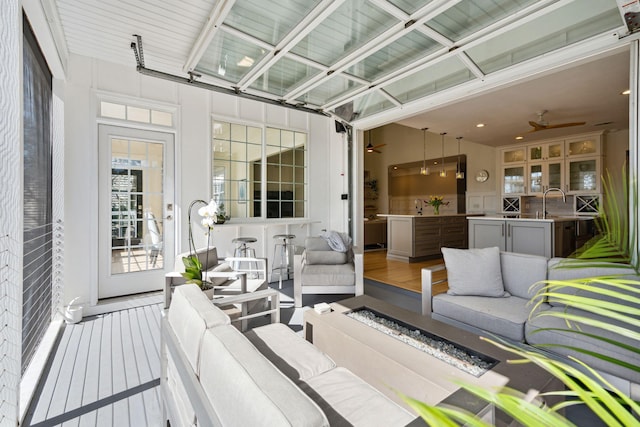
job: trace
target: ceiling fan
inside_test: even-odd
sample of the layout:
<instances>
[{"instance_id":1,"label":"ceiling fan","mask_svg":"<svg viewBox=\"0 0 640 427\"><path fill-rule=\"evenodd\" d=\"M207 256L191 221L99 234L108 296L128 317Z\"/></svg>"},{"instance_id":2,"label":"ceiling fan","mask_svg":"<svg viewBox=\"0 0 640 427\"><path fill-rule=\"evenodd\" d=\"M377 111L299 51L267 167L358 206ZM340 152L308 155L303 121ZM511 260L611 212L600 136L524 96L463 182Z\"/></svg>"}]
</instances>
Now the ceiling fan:
<instances>
[{"instance_id":1,"label":"ceiling fan","mask_svg":"<svg viewBox=\"0 0 640 427\"><path fill-rule=\"evenodd\" d=\"M380 144L373 146L370 141L366 147L366 151L369 153L375 152L381 154L379 153L383 153L379 150L379 148L384 146L387 144Z\"/></svg>"},{"instance_id":2,"label":"ceiling fan","mask_svg":"<svg viewBox=\"0 0 640 427\"><path fill-rule=\"evenodd\" d=\"M551 125L545 120L543 118L544 114L546 114L549 110L543 110L537 113L539 118L538 121L539 122L529 121L529 124L534 128L528 132L533 132L551 129L568 127L585 125L587 122L574 122L562 123Z\"/></svg>"}]
</instances>

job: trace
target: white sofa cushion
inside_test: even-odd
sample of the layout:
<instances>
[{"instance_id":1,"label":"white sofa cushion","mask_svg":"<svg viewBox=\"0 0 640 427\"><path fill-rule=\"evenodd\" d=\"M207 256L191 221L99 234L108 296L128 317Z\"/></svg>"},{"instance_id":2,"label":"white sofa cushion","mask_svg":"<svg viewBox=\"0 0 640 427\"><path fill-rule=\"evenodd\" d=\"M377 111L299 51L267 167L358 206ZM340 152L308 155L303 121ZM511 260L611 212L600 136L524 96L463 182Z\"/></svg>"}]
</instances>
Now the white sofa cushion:
<instances>
[{"instance_id":1,"label":"white sofa cushion","mask_svg":"<svg viewBox=\"0 0 640 427\"><path fill-rule=\"evenodd\" d=\"M210 329L205 332L201 352L201 359L208 362L202 366L200 380L205 393L211 402L224 426L329 426L328 420L325 415L315 403L261 354L257 350L242 333L232 326L228 325Z\"/></svg>"},{"instance_id":2,"label":"white sofa cushion","mask_svg":"<svg viewBox=\"0 0 640 427\"><path fill-rule=\"evenodd\" d=\"M289 327L281 323L276 323L252 329L244 334L258 350L288 377L294 381L305 380L337 367L334 361L313 345L299 336Z\"/></svg>"},{"instance_id":3,"label":"white sofa cushion","mask_svg":"<svg viewBox=\"0 0 640 427\"><path fill-rule=\"evenodd\" d=\"M230 324L230 318L217 307L216 308L196 284L185 284L175 288L168 315L168 320L197 376L199 372L199 358L201 341L205 330L213 326Z\"/></svg>"},{"instance_id":4,"label":"white sofa cushion","mask_svg":"<svg viewBox=\"0 0 640 427\"><path fill-rule=\"evenodd\" d=\"M441 247L446 267L448 279L448 295L468 295L494 297L505 297L510 295L504 289L502 278L500 260L500 252L498 247L494 247L479 249L457 249Z\"/></svg>"},{"instance_id":5,"label":"white sofa cushion","mask_svg":"<svg viewBox=\"0 0 640 427\"><path fill-rule=\"evenodd\" d=\"M405 426L414 420L415 416L389 399L363 380L344 368L339 367L311 378L301 384L302 389L313 399L318 402L328 418L331 426L378 426L382 427Z\"/></svg>"}]
</instances>

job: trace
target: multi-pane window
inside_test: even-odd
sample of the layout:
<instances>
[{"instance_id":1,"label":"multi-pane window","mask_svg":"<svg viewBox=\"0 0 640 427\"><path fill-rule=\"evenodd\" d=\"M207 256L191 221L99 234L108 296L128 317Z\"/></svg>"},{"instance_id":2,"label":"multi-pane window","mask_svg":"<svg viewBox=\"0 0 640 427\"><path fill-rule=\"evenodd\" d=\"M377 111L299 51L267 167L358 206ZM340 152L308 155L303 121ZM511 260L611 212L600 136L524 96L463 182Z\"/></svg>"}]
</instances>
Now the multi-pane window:
<instances>
[{"instance_id":1,"label":"multi-pane window","mask_svg":"<svg viewBox=\"0 0 640 427\"><path fill-rule=\"evenodd\" d=\"M213 120L212 159L212 197L219 203L224 203L226 214L234 218L300 218L305 216L305 205L307 190L305 179L306 174L305 165L307 142L307 134L290 130L252 126Z\"/></svg>"}]
</instances>

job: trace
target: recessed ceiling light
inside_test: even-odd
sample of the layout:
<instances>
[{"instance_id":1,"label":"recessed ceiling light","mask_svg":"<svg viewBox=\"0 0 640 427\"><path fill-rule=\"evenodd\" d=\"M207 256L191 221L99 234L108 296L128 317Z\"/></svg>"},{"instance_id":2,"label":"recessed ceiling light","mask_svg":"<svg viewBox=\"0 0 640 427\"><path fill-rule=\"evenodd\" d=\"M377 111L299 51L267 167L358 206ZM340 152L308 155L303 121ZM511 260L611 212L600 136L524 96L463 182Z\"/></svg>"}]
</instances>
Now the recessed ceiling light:
<instances>
[{"instance_id":1,"label":"recessed ceiling light","mask_svg":"<svg viewBox=\"0 0 640 427\"><path fill-rule=\"evenodd\" d=\"M516 136L515 139L517 140L521 140L525 138L522 136Z\"/></svg>"},{"instance_id":2,"label":"recessed ceiling light","mask_svg":"<svg viewBox=\"0 0 640 427\"><path fill-rule=\"evenodd\" d=\"M480 123L476 124L476 126L477 128L481 128L485 127L485 124L483 123Z\"/></svg>"},{"instance_id":3,"label":"recessed ceiling light","mask_svg":"<svg viewBox=\"0 0 640 427\"><path fill-rule=\"evenodd\" d=\"M628 95L630 94L630 90L628 89L623 91L622 90L621 95Z\"/></svg>"}]
</instances>

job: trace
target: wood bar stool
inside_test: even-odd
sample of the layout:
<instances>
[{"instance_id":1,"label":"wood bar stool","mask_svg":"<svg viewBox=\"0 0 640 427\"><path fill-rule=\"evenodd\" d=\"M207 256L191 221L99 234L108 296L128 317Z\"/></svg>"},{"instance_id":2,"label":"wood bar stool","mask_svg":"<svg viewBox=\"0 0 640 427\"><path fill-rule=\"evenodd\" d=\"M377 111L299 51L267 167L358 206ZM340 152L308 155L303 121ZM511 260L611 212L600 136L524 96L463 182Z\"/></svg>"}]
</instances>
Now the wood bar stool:
<instances>
[{"instance_id":1,"label":"wood bar stool","mask_svg":"<svg viewBox=\"0 0 640 427\"><path fill-rule=\"evenodd\" d=\"M286 280L290 279L290 275L293 271L293 266L292 257L295 251L295 246L291 242L296 236L292 234L278 234L273 236L274 240L278 241L274 246L274 251L272 268L271 272L273 280L273 275L277 270L279 277L279 289L281 289L283 277L286 273Z\"/></svg>"}]
</instances>

